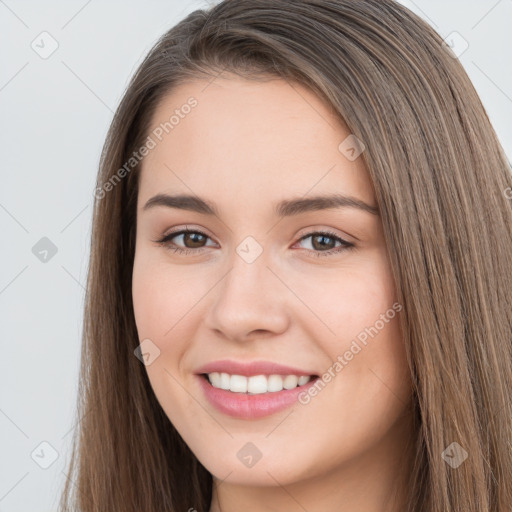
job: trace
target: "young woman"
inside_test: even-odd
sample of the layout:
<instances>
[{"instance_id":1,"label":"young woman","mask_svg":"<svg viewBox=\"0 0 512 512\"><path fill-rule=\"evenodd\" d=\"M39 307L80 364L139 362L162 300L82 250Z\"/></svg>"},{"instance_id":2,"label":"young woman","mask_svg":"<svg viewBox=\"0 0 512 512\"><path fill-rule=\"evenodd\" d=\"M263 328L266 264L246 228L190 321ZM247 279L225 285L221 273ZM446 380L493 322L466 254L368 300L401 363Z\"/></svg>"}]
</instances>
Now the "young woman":
<instances>
[{"instance_id":1,"label":"young woman","mask_svg":"<svg viewBox=\"0 0 512 512\"><path fill-rule=\"evenodd\" d=\"M457 58L432 28L392 0L225 0L210 10L193 12L160 39L136 72L117 110L104 149L97 183L84 329L78 429L60 510L172 512L294 511L439 512L510 512L512 505L512 179L509 164L479 98Z\"/></svg>"}]
</instances>

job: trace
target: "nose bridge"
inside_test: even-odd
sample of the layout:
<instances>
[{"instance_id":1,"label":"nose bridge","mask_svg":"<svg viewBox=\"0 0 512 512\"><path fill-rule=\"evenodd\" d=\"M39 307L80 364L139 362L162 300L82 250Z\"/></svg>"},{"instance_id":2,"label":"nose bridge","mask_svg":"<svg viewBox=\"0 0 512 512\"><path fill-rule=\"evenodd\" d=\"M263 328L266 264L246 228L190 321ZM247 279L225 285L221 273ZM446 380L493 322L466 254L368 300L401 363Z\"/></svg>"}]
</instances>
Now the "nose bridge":
<instances>
[{"instance_id":1,"label":"nose bridge","mask_svg":"<svg viewBox=\"0 0 512 512\"><path fill-rule=\"evenodd\" d=\"M208 315L208 326L224 333L227 337L242 339L252 331L256 330L281 331L287 322L283 306L284 294L283 286L270 269L271 265L268 252L263 250L262 246L254 240L245 239L237 248L230 261L230 269L218 285L214 294L214 300Z\"/></svg>"},{"instance_id":2,"label":"nose bridge","mask_svg":"<svg viewBox=\"0 0 512 512\"><path fill-rule=\"evenodd\" d=\"M271 263L268 258L268 254L262 247L258 250L253 242L243 242L236 248L235 253L231 259L231 269L226 276L225 281L221 287L221 295L220 300L227 301L234 301L233 307L237 303L245 309L248 306L253 305L253 309L261 307L268 303L269 295L269 287L272 287L272 283L275 279L268 267Z\"/></svg>"},{"instance_id":3,"label":"nose bridge","mask_svg":"<svg viewBox=\"0 0 512 512\"><path fill-rule=\"evenodd\" d=\"M236 297L240 300L252 300L256 301L266 293L269 279L272 274L267 266L271 266L270 255L268 248L264 248L264 242L256 240L253 236L246 236L235 248L229 260L230 270L226 276L223 288L223 295Z\"/></svg>"},{"instance_id":4,"label":"nose bridge","mask_svg":"<svg viewBox=\"0 0 512 512\"><path fill-rule=\"evenodd\" d=\"M244 242L237 247L234 255L231 261L231 270L226 277L225 293L238 296L239 299L247 299L258 300L258 297L266 293L270 271L268 267L270 264L268 254L263 251L258 255L254 247Z\"/></svg>"}]
</instances>

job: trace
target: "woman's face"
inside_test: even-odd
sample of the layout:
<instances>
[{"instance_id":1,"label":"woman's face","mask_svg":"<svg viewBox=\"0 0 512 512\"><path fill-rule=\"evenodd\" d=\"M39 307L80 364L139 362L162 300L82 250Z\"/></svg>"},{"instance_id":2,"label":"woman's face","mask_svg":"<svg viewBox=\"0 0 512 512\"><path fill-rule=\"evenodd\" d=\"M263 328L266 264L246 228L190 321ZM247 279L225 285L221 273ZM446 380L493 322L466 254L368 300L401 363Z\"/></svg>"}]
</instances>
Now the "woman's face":
<instances>
[{"instance_id":1,"label":"woman's face","mask_svg":"<svg viewBox=\"0 0 512 512\"><path fill-rule=\"evenodd\" d=\"M380 217L370 210L377 205L372 185L359 151L363 149L316 95L299 85L279 79L255 82L234 77L182 84L162 101L152 120L148 154L143 160L137 209L136 253L133 271L133 297L135 318L149 379L161 407L202 464L217 478L244 485L283 485L364 465L360 462L388 457L403 444L402 415L410 400L411 386L398 321L399 312ZM349 197L354 201L333 205L318 198L336 195ZM320 377L303 384L293 376ZM192 196L187 200L166 200L164 196ZM201 373L212 373L212 385ZM253 393L243 392L247 384Z\"/></svg>"}]
</instances>

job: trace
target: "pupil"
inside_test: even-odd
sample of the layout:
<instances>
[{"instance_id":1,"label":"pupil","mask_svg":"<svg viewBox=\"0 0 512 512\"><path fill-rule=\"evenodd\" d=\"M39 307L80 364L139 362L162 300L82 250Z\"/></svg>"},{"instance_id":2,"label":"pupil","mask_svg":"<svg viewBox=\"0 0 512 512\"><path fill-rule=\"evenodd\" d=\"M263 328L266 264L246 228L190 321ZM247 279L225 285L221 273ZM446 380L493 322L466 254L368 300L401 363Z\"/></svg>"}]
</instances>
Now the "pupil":
<instances>
[{"instance_id":1,"label":"pupil","mask_svg":"<svg viewBox=\"0 0 512 512\"><path fill-rule=\"evenodd\" d=\"M202 235L198 233L190 233L192 234L187 234L186 237L191 238L196 238L194 239L196 240L192 239L192 244L199 244L199 247L202 240L200 239L204 238L203 235ZM199 238L199 240L196 239Z\"/></svg>"},{"instance_id":2,"label":"pupil","mask_svg":"<svg viewBox=\"0 0 512 512\"><path fill-rule=\"evenodd\" d=\"M313 237L313 244L315 247L316 248L325 248L325 247L330 244L325 244L325 240L332 240L332 238L324 235L318 235L315 237ZM317 239L321 239L323 241L319 244L316 244L315 241ZM316 246L319 245L319 247Z\"/></svg>"}]
</instances>

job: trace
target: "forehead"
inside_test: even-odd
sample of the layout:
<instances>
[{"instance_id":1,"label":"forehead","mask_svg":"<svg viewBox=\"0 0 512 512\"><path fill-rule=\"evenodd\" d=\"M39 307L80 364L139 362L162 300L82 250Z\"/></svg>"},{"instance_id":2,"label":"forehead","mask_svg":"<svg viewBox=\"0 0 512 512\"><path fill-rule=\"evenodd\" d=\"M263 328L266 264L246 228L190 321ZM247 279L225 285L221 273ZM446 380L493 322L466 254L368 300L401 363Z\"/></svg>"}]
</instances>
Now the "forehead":
<instances>
[{"instance_id":1,"label":"forehead","mask_svg":"<svg viewBox=\"0 0 512 512\"><path fill-rule=\"evenodd\" d=\"M155 146L143 160L139 194L139 203L154 194L165 192L185 192L214 198L217 203L238 201L246 205L256 205L267 199L273 202L292 196L302 196L309 193L337 192L354 195L369 203L374 203L373 189L362 159L349 160L338 147L351 133L344 124L321 99L302 85L281 79L262 81L251 81L236 77L194 81L182 84L162 99L152 118L150 135L155 141Z\"/></svg>"}]
</instances>

